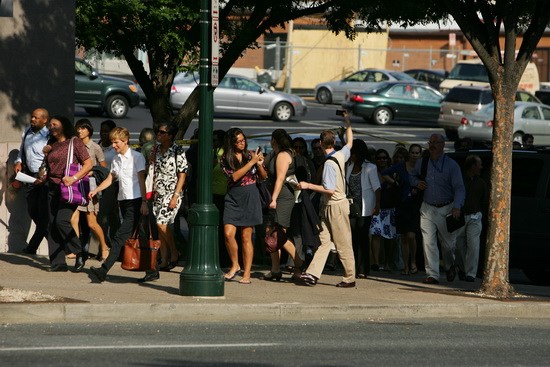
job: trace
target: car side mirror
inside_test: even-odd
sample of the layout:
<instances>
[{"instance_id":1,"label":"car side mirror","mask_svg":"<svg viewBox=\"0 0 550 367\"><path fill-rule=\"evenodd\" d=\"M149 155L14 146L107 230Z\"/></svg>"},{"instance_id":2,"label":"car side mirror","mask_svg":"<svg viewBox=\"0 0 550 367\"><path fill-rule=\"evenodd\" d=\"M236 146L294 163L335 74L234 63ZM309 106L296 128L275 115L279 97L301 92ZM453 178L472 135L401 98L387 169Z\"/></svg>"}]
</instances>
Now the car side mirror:
<instances>
[{"instance_id":1,"label":"car side mirror","mask_svg":"<svg viewBox=\"0 0 550 367\"><path fill-rule=\"evenodd\" d=\"M266 89L262 87L262 88L259 89L259 94L262 94L266 92Z\"/></svg>"},{"instance_id":2,"label":"car side mirror","mask_svg":"<svg viewBox=\"0 0 550 367\"><path fill-rule=\"evenodd\" d=\"M97 78L98 78L99 74L98 75L97 71L93 70L95 71L92 71L92 72L89 78L91 79L89 80L93 80Z\"/></svg>"}]
</instances>

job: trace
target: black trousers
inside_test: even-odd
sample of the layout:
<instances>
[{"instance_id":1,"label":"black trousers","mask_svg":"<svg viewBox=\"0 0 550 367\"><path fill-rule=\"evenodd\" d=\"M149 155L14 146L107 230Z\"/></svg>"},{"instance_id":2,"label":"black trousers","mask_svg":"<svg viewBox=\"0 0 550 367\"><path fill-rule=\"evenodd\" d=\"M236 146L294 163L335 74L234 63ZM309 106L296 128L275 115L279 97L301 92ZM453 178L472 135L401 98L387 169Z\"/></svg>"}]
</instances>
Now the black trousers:
<instances>
[{"instance_id":1,"label":"black trousers","mask_svg":"<svg viewBox=\"0 0 550 367\"><path fill-rule=\"evenodd\" d=\"M102 265L103 272L107 273L117 260L127 239L132 235L139 223L139 219L141 214L140 212L142 201L141 197L136 199L128 200L123 200L118 202L122 217L122 222L111 241L111 248L108 256Z\"/></svg>"},{"instance_id":2,"label":"black trousers","mask_svg":"<svg viewBox=\"0 0 550 367\"><path fill-rule=\"evenodd\" d=\"M35 231L28 244L28 249L35 252L44 238L46 238L48 234L49 222L48 205L44 204L48 202L48 183L41 185L25 185L27 208L28 213L35 225Z\"/></svg>"},{"instance_id":3,"label":"black trousers","mask_svg":"<svg viewBox=\"0 0 550 367\"><path fill-rule=\"evenodd\" d=\"M66 264L65 255L69 253L81 254L82 250L81 242L71 224L71 218L77 206L75 205L60 202L60 189L59 184L48 182L48 201L49 225L48 242L49 256L51 265Z\"/></svg>"},{"instance_id":4,"label":"black trousers","mask_svg":"<svg viewBox=\"0 0 550 367\"><path fill-rule=\"evenodd\" d=\"M356 274L360 274L369 275L370 271L370 258L369 253L370 249L369 238L369 230L372 217L364 217L350 218L350 223L352 234L352 242L355 260Z\"/></svg>"}]
</instances>

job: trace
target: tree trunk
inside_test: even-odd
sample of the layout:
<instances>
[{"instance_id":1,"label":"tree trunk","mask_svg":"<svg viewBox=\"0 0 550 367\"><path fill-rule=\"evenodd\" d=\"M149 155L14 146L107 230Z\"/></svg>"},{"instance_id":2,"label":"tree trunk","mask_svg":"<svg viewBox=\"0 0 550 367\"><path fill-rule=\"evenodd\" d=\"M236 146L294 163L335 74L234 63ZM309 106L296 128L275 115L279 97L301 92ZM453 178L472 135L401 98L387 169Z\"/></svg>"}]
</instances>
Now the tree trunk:
<instances>
[{"instance_id":1,"label":"tree trunk","mask_svg":"<svg viewBox=\"0 0 550 367\"><path fill-rule=\"evenodd\" d=\"M514 103L517 83L512 82L514 78L506 78L508 73L504 72L504 66L500 65L497 71L500 76L493 85L493 92L495 107L495 112L493 130L493 161L491 169L491 184L489 200L488 233L487 237L486 258L483 280L480 291L484 294L498 298L509 298L515 293L509 282L509 247L510 225L511 189L512 163L512 142L514 115Z\"/></svg>"}]
</instances>

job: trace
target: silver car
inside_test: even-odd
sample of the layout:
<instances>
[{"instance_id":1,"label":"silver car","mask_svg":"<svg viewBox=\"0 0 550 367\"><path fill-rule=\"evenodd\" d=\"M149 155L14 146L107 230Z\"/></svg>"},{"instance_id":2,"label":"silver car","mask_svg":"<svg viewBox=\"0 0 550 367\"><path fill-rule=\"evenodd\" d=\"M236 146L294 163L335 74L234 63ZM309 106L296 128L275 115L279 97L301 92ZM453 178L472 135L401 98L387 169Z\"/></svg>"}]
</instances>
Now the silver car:
<instances>
[{"instance_id":1,"label":"silver car","mask_svg":"<svg viewBox=\"0 0 550 367\"><path fill-rule=\"evenodd\" d=\"M522 136L527 133L532 134L537 145L550 145L550 106L533 102L515 102L514 117L513 140L521 142ZM461 124L458 130L458 134L459 138L469 138L474 141L491 142L492 138L494 111L494 103L491 103L474 113L467 114L462 117Z\"/></svg>"},{"instance_id":2,"label":"silver car","mask_svg":"<svg viewBox=\"0 0 550 367\"><path fill-rule=\"evenodd\" d=\"M415 82L416 80L410 76L402 72L377 69L364 69L348 76L341 80L321 83L315 86L315 95L318 102L323 104L340 103L346 99L346 95L350 89L357 90L364 90L372 88L381 82L392 81L396 81Z\"/></svg>"},{"instance_id":3,"label":"silver car","mask_svg":"<svg viewBox=\"0 0 550 367\"><path fill-rule=\"evenodd\" d=\"M307 111L307 107L304 100L298 96L267 89L251 79L242 76L227 74L218 85L214 92L214 113L244 114L249 115L257 115L267 118L271 118L276 121L287 121L294 117L303 117ZM193 90L199 84L199 77L195 74L183 74L175 78L172 88L170 99L173 108L181 108Z\"/></svg>"}]
</instances>

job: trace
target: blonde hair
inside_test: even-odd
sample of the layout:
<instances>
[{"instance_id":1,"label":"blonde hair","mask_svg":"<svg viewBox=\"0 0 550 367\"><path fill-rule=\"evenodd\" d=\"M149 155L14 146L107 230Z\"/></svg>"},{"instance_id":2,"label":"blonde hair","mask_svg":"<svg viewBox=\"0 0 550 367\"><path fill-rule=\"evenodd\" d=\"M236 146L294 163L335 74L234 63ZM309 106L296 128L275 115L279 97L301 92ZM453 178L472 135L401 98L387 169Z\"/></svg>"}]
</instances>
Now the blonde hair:
<instances>
[{"instance_id":1,"label":"blonde hair","mask_svg":"<svg viewBox=\"0 0 550 367\"><path fill-rule=\"evenodd\" d=\"M129 134L130 136L128 129L123 127L116 127L109 133L109 137L111 141L118 139L122 141L124 141L128 142L129 140Z\"/></svg>"}]
</instances>

